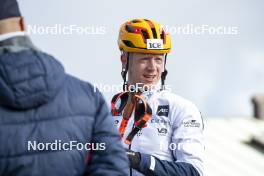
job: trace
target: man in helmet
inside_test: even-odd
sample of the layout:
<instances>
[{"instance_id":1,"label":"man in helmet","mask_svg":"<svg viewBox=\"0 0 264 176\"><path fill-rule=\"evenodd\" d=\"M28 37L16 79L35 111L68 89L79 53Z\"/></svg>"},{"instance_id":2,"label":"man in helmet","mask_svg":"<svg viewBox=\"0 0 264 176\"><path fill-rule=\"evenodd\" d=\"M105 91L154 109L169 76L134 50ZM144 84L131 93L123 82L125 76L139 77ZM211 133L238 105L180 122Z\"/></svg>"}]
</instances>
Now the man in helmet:
<instances>
[{"instance_id":1,"label":"man in helmet","mask_svg":"<svg viewBox=\"0 0 264 176\"><path fill-rule=\"evenodd\" d=\"M129 159L131 168L130 175L151 175L196 176L200 176L204 175L203 166L203 154L204 150L203 139L203 122L200 112L194 104L187 100L166 90L164 82L167 74L167 71L165 67L167 55L170 51L171 47L171 42L170 37L159 24L151 20L143 19L134 19L126 22L121 26L118 40L118 44L121 51L122 71L122 76L124 80L124 92L120 93L113 97L112 102L112 113L115 117L115 124L118 128Z\"/></svg>"}]
</instances>

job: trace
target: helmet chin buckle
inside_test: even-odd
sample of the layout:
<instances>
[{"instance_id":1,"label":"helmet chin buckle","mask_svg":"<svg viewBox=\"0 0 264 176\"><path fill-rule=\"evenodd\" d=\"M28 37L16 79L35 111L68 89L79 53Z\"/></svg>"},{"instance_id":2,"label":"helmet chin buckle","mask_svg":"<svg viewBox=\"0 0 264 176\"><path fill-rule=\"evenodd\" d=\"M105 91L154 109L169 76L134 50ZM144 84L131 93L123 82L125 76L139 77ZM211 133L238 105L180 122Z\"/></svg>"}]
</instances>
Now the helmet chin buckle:
<instances>
[{"instance_id":1,"label":"helmet chin buckle","mask_svg":"<svg viewBox=\"0 0 264 176\"><path fill-rule=\"evenodd\" d=\"M152 110L151 108L146 101L144 97L141 96L141 92L129 92L125 91L127 92L121 92L117 94L112 98L111 105L111 112L113 116L118 116L122 115L123 117L119 127L119 131L121 138L123 138L129 121L132 115L133 111L135 112L134 115L134 123L133 128L130 132L126 138L124 142L129 145L130 145L135 135L141 130L147 126L147 121L151 118L152 114Z\"/></svg>"}]
</instances>

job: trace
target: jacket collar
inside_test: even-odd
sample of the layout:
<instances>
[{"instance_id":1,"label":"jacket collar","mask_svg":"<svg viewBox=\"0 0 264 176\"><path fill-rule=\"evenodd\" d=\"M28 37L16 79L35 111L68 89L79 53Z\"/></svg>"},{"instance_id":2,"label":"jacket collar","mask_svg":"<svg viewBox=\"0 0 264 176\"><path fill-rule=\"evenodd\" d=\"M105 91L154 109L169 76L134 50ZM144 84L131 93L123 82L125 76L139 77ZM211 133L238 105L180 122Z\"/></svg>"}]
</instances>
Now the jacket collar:
<instances>
[{"instance_id":1,"label":"jacket collar","mask_svg":"<svg viewBox=\"0 0 264 176\"><path fill-rule=\"evenodd\" d=\"M5 40L1 41L0 42L0 47L10 47L12 46L17 47L21 47L31 49L36 49L36 48L33 44L28 36L24 35L25 36L14 36Z\"/></svg>"},{"instance_id":2,"label":"jacket collar","mask_svg":"<svg viewBox=\"0 0 264 176\"><path fill-rule=\"evenodd\" d=\"M0 35L0 42L1 42L10 38L16 37L19 36L24 36L27 34L23 31L18 31L16 32L12 32Z\"/></svg>"}]
</instances>

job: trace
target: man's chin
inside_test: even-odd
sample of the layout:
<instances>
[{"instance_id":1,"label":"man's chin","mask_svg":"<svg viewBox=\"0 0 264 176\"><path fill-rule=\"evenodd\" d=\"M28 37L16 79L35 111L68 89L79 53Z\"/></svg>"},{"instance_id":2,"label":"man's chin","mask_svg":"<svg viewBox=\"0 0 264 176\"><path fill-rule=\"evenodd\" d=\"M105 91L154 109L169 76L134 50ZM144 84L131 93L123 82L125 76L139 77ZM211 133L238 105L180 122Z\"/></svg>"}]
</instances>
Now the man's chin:
<instances>
[{"instance_id":1,"label":"man's chin","mask_svg":"<svg viewBox=\"0 0 264 176\"><path fill-rule=\"evenodd\" d=\"M145 90L150 90L154 88L152 87L155 87L157 83L155 82L146 82L142 84L142 86L144 89Z\"/></svg>"},{"instance_id":2,"label":"man's chin","mask_svg":"<svg viewBox=\"0 0 264 176\"><path fill-rule=\"evenodd\" d=\"M154 88L156 86L157 82L158 81L149 81L143 80L145 81L138 81L137 83L129 84L134 86L131 86L137 89L138 88L139 89L150 90Z\"/></svg>"}]
</instances>

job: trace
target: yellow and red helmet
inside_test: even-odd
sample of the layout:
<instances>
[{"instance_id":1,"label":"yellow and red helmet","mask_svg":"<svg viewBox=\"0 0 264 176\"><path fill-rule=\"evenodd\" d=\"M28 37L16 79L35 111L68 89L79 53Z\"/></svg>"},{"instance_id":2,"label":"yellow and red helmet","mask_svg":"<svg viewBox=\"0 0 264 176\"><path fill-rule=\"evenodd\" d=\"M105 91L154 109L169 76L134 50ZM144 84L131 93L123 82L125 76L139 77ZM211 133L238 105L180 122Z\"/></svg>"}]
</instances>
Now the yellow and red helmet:
<instances>
[{"instance_id":1,"label":"yellow and red helmet","mask_svg":"<svg viewBox=\"0 0 264 176\"><path fill-rule=\"evenodd\" d=\"M128 21L121 25L119 33L118 42L119 48L121 51L132 52L146 53L153 54L166 54L170 52L171 46L171 42L170 35L166 33L164 29L160 26L160 24L148 19L134 19Z\"/></svg>"}]
</instances>

